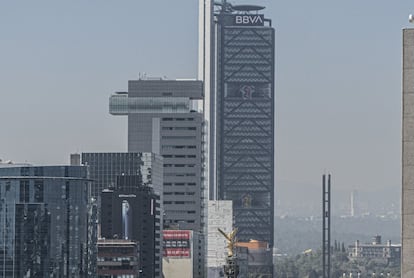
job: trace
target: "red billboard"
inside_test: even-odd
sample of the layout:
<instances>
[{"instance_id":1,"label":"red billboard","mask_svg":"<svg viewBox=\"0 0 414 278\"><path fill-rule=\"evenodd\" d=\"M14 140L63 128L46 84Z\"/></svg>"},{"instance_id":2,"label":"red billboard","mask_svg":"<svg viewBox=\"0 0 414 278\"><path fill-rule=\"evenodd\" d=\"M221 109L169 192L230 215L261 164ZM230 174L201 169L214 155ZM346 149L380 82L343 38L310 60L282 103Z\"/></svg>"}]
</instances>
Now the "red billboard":
<instances>
[{"instance_id":1,"label":"red billboard","mask_svg":"<svg viewBox=\"0 0 414 278\"><path fill-rule=\"evenodd\" d=\"M191 258L191 231L183 230L163 230L163 257L182 257Z\"/></svg>"},{"instance_id":2,"label":"red billboard","mask_svg":"<svg viewBox=\"0 0 414 278\"><path fill-rule=\"evenodd\" d=\"M164 230L163 233L163 238L164 240L169 239L185 239L189 240L191 236L191 231L185 230Z\"/></svg>"},{"instance_id":3,"label":"red billboard","mask_svg":"<svg viewBox=\"0 0 414 278\"><path fill-rule=\"evenodd\" d=\"M189 248L164 248L163 257L183 257L190 258L191 253Z\"/></svg>"}]
</instances>

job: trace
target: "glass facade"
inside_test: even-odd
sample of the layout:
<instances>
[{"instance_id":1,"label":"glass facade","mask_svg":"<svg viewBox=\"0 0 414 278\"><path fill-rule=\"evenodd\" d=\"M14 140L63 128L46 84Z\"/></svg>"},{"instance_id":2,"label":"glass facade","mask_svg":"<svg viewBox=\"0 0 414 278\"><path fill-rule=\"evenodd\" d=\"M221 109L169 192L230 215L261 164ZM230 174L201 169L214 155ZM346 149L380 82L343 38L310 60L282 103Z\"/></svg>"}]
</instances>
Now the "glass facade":
<instances>
[{"instance_id":1,"label":"glass facade","mask_svg":"<svg viewBox=\"0 0 414 278\"><path fill-rule=\"evenodd\" d=\"M239 21L238 17L246 16L225 11L216 15L217 21L217 98L216 107L217 119L216 124L217 156L217 188L218 198L222 200L232 200L235 225L239 230L238 237L240 241L248 241L254 239L267 242L273 247L274 203L274 30L269 23L266 27L263 15L248 15L245 20L255 20L254 24L247 21ZM257 27L259 21L263 25Z\"/></svg>"},{"instance_id":2,"label":"glass facade","mask_svg":"<svg viewBox=\"0 0 414 278\"><path fill-rule=\"evenodd\" d=\"M116 177L120 175L139 175L142 179L142 183L154 187L155 192L159 194L162 192L162 163L159 157L150 153L82 153L82 164L88 166L89 174L92 181L91 190L91 196L97 199L99 199L101 192L105 189L112 188L116 188ZM156 167L153 170L152 167Z\"/></svg>"},{"instance_id":3,"label":"glass facade","mask_svg":"<svg viewBox=\"0 0 414 278\"><path fill-rule=\"evenodd\" d=\"M87 189L89 185L86 168L81 166L55 166L35 167L31 166L19 167L0 167L0 276L5 277L86 277L88 264L87 225L87 217L88 198Z\"/></svg>"},{"instance_id":4,"label":"glass facade","mask_svg":"<svg viewBox=\"0 0 414 278\"><path fill-rule=\"evenodd\" d=\"M115 94L110 97L110 102L109 110L111 114L116 115L126 115L129 113L184 113L190 111L191 100L187 97L130 97L126 94Z\"/></svg>"},{"instance_id":5,"label":"glass facade","mask_svg":"<svg viewBox=\"0 0 414 278\"><path fill-rule=\"evenodd\" d=\"M161 212L159 204L159 195L153 193L152 188L140 184L141 177L137 176L120 176L117 178L119 185L119 189L115 190L106 190L102 192L101 213L100 221L102 237L108 239L127 239L137 242L139 249L139 267L141 271L140 276L144 278L162 277L161 270L161 228L160 217ZM128 213L125 209L127 205Z\"/></svg>"},{"instance_id":6,"label":"glass facade","mask_svg":"<svg viewBox=\"0 0 414 278\"><path fill-rule=\"evenodd\" d=\"M155 154L134 152L136 153L82 153L82 163L87 166L92 183L91 190L92 196L98 200L98 212L100 221L102 237L111 238L116 234L119 236L123 233L116 229L123 229L120 221L121 217L121 206L112 205L112 201L108 201L108 193L112 199L113 192L131 192L138 196L137 191L140 188L150 188L158 197L154 199L152 206L158 211L153 216L155 223L155 227L147 222L141 220L140 215L143 214L149 215L148 210L139 209L135 209L134 221L135 225L131 232L133 240L140 241L141 246L140 253L147 252L147 245L151 243L151 255L146 254L145 261L145 265L149 272L146 271L144 277L161 277L161 224L163 220L162 207L163 187L163 169L162 158ZM119 181L121 177L133 177L135 181L121 184ZM148 230L144 241L141 232L142 228ZM147 223L148 227L143 227L141 223ZM119 210L115 213L115 207Z\"/></svg>"}]
</instances>

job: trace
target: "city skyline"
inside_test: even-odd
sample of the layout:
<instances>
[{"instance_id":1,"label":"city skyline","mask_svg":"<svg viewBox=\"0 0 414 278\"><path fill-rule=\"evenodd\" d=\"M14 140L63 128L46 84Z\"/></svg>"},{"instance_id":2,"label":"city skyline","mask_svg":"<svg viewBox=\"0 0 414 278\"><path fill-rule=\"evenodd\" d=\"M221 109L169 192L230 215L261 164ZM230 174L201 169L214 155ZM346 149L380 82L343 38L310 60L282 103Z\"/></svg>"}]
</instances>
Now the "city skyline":
<instances>
[{"instance_id":1,"label":"city skyline","mask_svg":"<svg viewBox=\"0 0 414 278\"><path fill-rule=\"evenodd\" d=\"M148 76L167 76L171 78L197 78L198 9L196 1L182 1L164 12L160 3L139 3L128 2L122 6L105 2L98 6L78 1L71 4L50 3L43 7L30 3L23 8L14 3L0 4L0 24L6 27L1 38L2 48L0 74L0 123L5 131L0 138L0 159L39 164L68 164L68 153L87 151L127 151L127 127L124 120L109 116L107 101L112 92L125 88L125 80L138 78L139 72L147 72ZM407 0L397 4L379 0L375 6L354 1L334 4L323 1L308 3L301 1L299 10L297 3L279 4L268 1L248 1L266 6L266 13L276 29L276 183L278 187L293 184L319 184L321 172L326 169L332 172L335 186L342 188L366 187L371 189L394 186L398 191L400 186L401 84L401 28L408 26L408 15L414 8Z\"/></svg>"}]
</instances>

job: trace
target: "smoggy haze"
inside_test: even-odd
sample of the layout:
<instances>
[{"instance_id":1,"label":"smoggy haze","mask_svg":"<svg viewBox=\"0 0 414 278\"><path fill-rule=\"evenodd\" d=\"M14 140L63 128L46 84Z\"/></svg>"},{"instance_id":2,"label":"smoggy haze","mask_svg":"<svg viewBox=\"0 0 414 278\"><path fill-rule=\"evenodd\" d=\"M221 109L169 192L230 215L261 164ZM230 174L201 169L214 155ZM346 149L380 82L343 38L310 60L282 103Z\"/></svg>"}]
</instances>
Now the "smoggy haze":
<instances>
[{"instance_id":1,"label":"smoggy haze","mask_svg":"<svg viewBox=\"0 0 414 278\"><path fill-rule=\"evenodd\" d=\"M127 139L126 118L110 116L108 112L108 96L115 91L127 90L127 80L138 78L139 71L151 76L167 76L171 78L195 78L197 74L198 10L196 0L169 1L77 1L61 3L55 1L27 2L10 1L0 3L0 158L43 164L68 163L68 153L78 151L126 151ZM408 14L414 12L413 1L265 1L250 1L267 6L266 16L273 19L273 25L276 29L276 155L278 187L293 184L318 184L324 168L332 172L337 187L346 188L362 187L371 188L394 187L399 190L400 181L401 89L401 29L408 26Z\"/></svg>"}]
</instances>

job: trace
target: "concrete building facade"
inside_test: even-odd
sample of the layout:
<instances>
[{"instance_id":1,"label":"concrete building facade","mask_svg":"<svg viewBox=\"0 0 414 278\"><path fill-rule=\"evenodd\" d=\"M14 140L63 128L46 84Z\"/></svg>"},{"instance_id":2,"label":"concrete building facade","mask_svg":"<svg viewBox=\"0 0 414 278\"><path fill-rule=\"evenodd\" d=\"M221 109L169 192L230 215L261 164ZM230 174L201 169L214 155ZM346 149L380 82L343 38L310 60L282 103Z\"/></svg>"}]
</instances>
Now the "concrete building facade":
<instances>
[{"instance_id":1,"label":"concrete building facade","mask_svg":"<svg viewBox=\"0 0 414 278\"><path fill-rule=\"evenodd\" d=\"M372 244L364 244L357 240L354 245L348 245L348 258L354 260L362 259L367 258L375 260L384 263L396 262L400 262L401 254L401 244L392 244L389 239L384 245L381 240L381 236L375 235Z\"/></svg>"},{"instance_id":2,"label":"concrete building facade","mask_svg":"<svg viewBox=\"0 0 414 278\"><path fill-rule=\"evenodd\" d=\"M121 239L100 239L97 243L97 277L100 278L116 277L135 278L142 277L140 276L139 253L139 246L137 242Z\"/></svg>"},{"instance_id":3,"label":"concrete building facade","mask_svg":"<svg viewBox=\"0 0 414 278\"><path fill-rule=\"evenodd\" d=\"M414 277L414 29L403 29L403 66L402 73L403 77L402 92L402 99L403 103L402 112L402 200L402 237L401 278L407 278Z\"/></svg>"},{"instance_id":4,"label":"concrete building facade","mask_svg":"<svg viewBox=\"0 0 414 278\"><path fill-rule=\"evenodd\" d=\"M207 240L208 244L207 249L207 277L210 278L222 277L223 273L223 268L226 263L227 252L226 249L227 243L225 238L218 232L218 228L222 229L224 232L228 233L233 230L233 210L232 201L208 201L208 236Z\"/></svg>"},{"instance_id":5,"label":"concrete building facade","mask_svg":"<svg viewBox=\"0 0 414 278\"><path fill-rule=\"evenodd\" d=\"M193 231L189 230L163 230L163 270L164 278L193 278L193 251L194 253L193 244Z\"/></svg>"},{"instance_id":6,"label":"concrete building facade","mask_svg":"<svg viewBox=\"0 0 414 278\"><path fill-rule=\"evenodd\" d=\"M199 0L199 30L198 34L199 38L198 51L198 79L203 81L203 90L204 98L202 102L197 105L202 109L204 117L206 134L205 139L205 149L206 153L205 160L205 182L208 187L208 195L210 200L214 199L214 191L216 179L216 166L214 153L216 153L215 134L215 89L214 85L215 71L214 52L215 54L214 35L214 19L213 15L214 5L214 1L210 0Z\"/></svg>"},{"instance_id":7,"label":"concrete building facade","mask_svg":"<svg viewBox=\"0 0 414 278\"><path fill-rule=\"evenodd\" d=\"M165 229L174 228L194 231L194 277L203 277L204 269L204 232L205 227L204 218L205 211L204 198L205 183L203 170L204 160L204 123L202 114L192 110L196 102L203 100L202 82L187 80L150 80L133 80L128 82L128 92L115 94L110 97L110 114L115 115L128 115L128 152L152 152L163 156L164 179L163 188L163 198L164 220L163 225Z\"/></svg>"}]
</instances>

